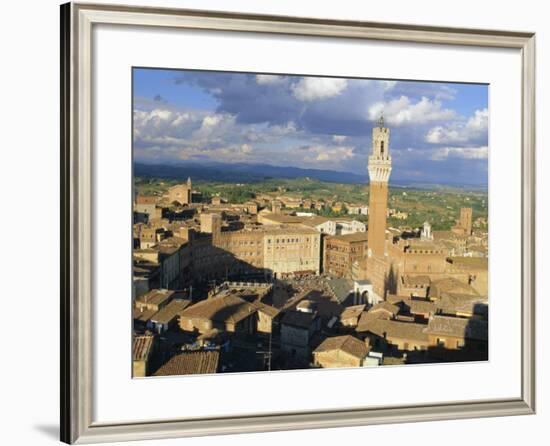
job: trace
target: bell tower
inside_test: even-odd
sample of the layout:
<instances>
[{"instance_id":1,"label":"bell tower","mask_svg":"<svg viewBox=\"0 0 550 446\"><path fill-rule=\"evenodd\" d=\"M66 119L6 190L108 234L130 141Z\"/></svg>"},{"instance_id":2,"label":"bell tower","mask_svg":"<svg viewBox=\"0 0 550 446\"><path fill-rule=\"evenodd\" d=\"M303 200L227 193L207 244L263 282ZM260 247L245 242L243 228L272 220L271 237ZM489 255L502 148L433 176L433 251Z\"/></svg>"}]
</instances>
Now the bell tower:
<instances>
[{"instance_id":1,"label":"bell tower","mask_svg":"<svg viewBox=\"0 0 550 446\"><path fill-rule=\"evenodd\" d=\"M369 183L369 208L368 231L368 248L369 256L383 256L385 252L385 241L388 194L388 183L392 167L392 161L389 152L389 144L390 130L384 126L384 119L382 115L378 121L378 126L374 127L372 131L372 151L368 161Z\"/></svg>"}]
</instances>

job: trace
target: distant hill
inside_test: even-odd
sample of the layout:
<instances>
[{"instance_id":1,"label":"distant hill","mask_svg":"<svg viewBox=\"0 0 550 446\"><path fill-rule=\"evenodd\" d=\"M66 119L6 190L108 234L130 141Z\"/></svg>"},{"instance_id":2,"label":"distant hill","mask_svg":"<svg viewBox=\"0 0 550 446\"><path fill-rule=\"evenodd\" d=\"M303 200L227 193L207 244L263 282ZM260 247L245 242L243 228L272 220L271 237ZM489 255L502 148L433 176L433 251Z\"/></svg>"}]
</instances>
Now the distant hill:
<instances>
[{"instance_id":1,"label":"distant hill","mask_svg":"<svg viewBox=\"0 0 550 446\"><path fill-rule=\"evenodd\" d=\"M232 164L212 163L184 163L171 165L134 163L134 175L142 177L162 178L180 180L185 180L188 176L197 181L212 181L242 183L251 183L273 179L311 178L326 182L350 184L368 184L368 174L365 167L365 175L358 175L353 173L327 170L309 169L287 166L276 166L265 164L256 164L236 163ZM391 186L412 187L419 189L442 189L453 188L486 191L487 187L483 186L454 184L450 182L445 184L433 184L417 181L391 180Z\"/></svg>"},{"instance_id":2,"label":"distant hill","mask_svg":"<svg viewBox=\"0 0 550 446\"><path fill-rule=\"evenodd\" d=\"M289 179L307 177L329 182L346 183L365 183L367 179L367 172L364 176L350 173L327 170L305 169L287 166L283 167L264 164L217 164L213 163L205 164L197 164L193 163L177 165L159 165L134 163L134 176L159 177L173 179L185 179L190 176L193 180L198 180L245 183L262 181L273 178L284 178Z\"/></svg>"}]
</instances>

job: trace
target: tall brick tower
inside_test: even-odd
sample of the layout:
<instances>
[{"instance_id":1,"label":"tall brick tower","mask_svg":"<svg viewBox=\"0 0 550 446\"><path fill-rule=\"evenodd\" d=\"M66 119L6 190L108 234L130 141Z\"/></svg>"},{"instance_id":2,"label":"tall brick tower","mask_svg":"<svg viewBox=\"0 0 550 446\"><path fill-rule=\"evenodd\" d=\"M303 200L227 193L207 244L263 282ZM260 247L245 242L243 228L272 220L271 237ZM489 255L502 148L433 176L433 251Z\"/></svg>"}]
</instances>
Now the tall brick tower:
<instances>
[{"instance_id":1,"label":"tall brick tower","mask_svg":"<svg viewBox=\"0 0 550 446\"><path fill-rule=\"evenodd\" d=\"M368 232L368 244L369 256L383 256L385 251L385 240L388 196L388 183L392 167L391 157L389 154L389 142L390 132L388 128L384 127L384 120L382 115L378 122L378 126L372 129L372 153L369 157L368 168L370 182L369 187L369 209Z\"/></svg>"},{"instance_id":2,"label":"tall brick tower","mask_svg":"<svg viewBox=\"0 0 550 446\"><path fill-rule=\"evenodd\" d=\"M459 225L464 231L467 235L471 235L472 233L472 208L461 208L460 210L460 214Z\"/></svg>"}]
</instances>

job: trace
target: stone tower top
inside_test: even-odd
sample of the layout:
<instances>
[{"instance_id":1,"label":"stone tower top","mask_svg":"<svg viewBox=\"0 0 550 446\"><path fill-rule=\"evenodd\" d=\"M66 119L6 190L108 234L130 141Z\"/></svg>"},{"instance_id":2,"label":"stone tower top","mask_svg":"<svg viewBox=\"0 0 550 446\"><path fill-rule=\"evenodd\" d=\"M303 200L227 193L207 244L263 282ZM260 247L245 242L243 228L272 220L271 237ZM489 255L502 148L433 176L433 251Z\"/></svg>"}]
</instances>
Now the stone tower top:
<instances>
[{"instance_id":1,"label":"stone tower top","mask_svg":"<svg viewBox=\"0 0 550 446\"><path fill-rule=\"evenodd\" d=\"M378 121L379 127L380 128L384 128L384 120L383 113L381 113Z\"/></svg>"},{"instance_id":2,"label":"stone tower top","mask_svg":"<svg viewBox=\"0 0 550 446\"><path fill-rule=\"evenodd\" d=\"M372 130L372 152L369 158L368 166L370 182L388 182L392 167L391 157L389 151L389 146L390 130L384 126L384 119L382 114L378 121L378 126L375 126Z\"/></svg>"}]
</instances>

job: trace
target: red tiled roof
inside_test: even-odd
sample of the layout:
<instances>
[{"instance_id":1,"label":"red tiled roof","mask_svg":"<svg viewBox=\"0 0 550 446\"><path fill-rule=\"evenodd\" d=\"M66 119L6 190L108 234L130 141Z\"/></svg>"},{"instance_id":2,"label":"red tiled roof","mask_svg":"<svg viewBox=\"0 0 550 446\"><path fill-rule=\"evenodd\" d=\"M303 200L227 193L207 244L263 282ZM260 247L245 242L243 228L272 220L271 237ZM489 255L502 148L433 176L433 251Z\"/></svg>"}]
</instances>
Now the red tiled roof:
<instances>
[{"instance_id":1,"label":"red tiled roof","mask_svg":"<svg viewBox=\"0 0 550 446\"><path fill-rule=\"evenodd\" d=\"M167 376L216 373L218 368L219 358L219 351L193 351L191 352L183 352L176 355L171 358L154 373L154 376Z\"/></svg>"}]
</instances>

